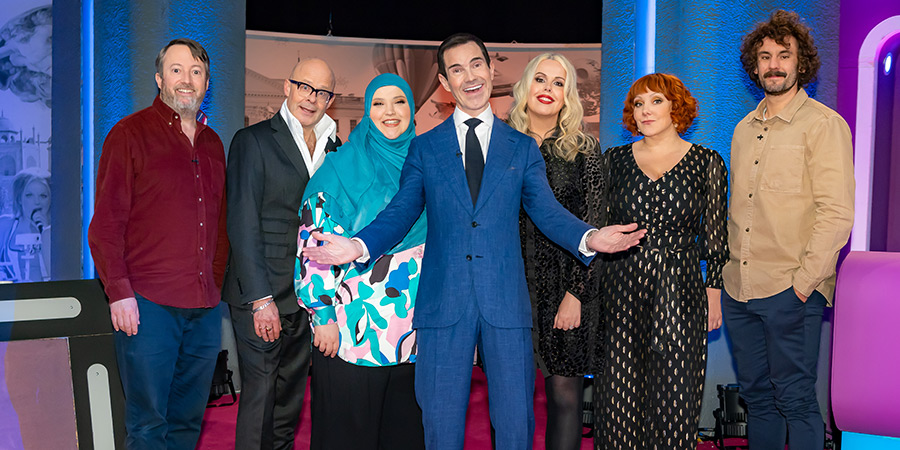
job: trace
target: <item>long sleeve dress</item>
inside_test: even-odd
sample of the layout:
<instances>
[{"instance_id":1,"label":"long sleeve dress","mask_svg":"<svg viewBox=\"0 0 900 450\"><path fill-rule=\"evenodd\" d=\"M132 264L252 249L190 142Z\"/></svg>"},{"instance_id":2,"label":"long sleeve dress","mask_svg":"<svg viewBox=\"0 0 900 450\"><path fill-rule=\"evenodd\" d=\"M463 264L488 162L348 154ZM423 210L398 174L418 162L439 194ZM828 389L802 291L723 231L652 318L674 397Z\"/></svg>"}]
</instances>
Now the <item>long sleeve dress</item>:
<instances>
[{"instance_id":1,"label":"long sleeve dress","mask_svg":"<svg viewBox=\"0 0 900 450\"><path fill-rule=\"evenodd\" d=\"M695 449L706 366L708 302L705 287L722 289L721 270L727 259L726 213L727 171L720 154L695 144L675 166L656 180L651 179L638 167L630 144L606 151L609 167L609 222L616 224L636 223L649 231L640 246L607 257L604 265L603 290L607 325L602 345L606 364L597 384L597 424L600 430L594 446L599 449ZM707 278L702 278L701 261L706 261Z\"/></svg>"},{"instance_id":2,"label":"long sleeve dress","mask_svg":"<svg viewBox=\"0 0 900 450\"><path fill-rule=\"evenodd\" d=\"M596 344L601 332L599 290L598 263L586 267L543 235L523 211L519 217L526 276L532 303L536 359L543 375L580 376L594 372ZM604 224L606 208L605 204L606 172L603 157L595 143L584 153L579 153L572 162L554 155L551 150L556 138L545 139L540 148L546 162L548 182L556 198L565 208L586 222L599 228ZM567 290L581 301L581 326L572 330L553 329L554 319Z\"/></svg>"}]
</instances>

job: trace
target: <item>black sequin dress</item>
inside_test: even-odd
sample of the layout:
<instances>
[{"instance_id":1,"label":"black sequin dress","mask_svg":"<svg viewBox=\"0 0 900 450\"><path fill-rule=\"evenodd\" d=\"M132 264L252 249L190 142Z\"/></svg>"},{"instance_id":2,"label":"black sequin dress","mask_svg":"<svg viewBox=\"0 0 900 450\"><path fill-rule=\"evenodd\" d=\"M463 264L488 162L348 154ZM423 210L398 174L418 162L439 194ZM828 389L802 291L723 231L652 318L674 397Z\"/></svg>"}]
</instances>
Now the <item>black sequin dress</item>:
<instances>
[{"instance_id":1,"label":"black sequin dress","mask_svg":"<svg viewBox=\"0 0 900 450\"><path fill-rule=\"evenodd\" d=\"M567 252L546 238L523 211L520 216L520 226L527 281L532 301L534 342L536 360L544 375L579 376L594 372L592 365L598 362L595 356L600 330L599 274L594 274L600 264L584 265ZM605 179L606 171L603 156L595 144L586 153L579 153L573 161L566 161L550 152L556 138L546 138L540 148L546 162L548 182L557 200L568 210L581 219L597 227L603 226L605 217ZM567 290L580 300L582 305L580 327L568 331L553 328L554 318Z\"/></svg>"},{"instance_id":2,"label":"black sequin dress","mask_svg":"<svg viewBox=\"0 0 900 450\"><path fill-rule=\"evenodd\" d=\"M676 165L657 180L652 180L638 167L630 144L606 151L609 167L609 224L635 223L649 231L640 246L605 258L603 266L603 292L606 326L602 343L605 364L599 380L595 380L597 425L600 431L594 442L597 449L658 449L662 450L695 449L706 367L708 302L705 287L722 289L721 269L727 259L726 211L727 189L727 171L720 154L695 144ZM701 259L707 262L707 280L702 279Z\"/></svg>"}]
</instances>

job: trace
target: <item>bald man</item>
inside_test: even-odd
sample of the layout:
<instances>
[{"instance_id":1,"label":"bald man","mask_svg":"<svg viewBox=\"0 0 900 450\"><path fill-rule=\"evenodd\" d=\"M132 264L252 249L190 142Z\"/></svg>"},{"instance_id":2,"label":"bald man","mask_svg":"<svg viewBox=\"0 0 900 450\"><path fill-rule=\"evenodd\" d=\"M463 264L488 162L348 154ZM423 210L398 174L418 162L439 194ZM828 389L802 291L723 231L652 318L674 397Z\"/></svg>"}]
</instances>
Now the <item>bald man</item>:
<instances>
[{"instance_id":1,"label":"bald man","mask_svg":"<svg viewBox=\"0 0 900 450\"><path fill-rule=\"evenodd\" d=\"M308 59L298 63L284 82L285 99L279 112L270 119L240 130L234 136L228 156L227 175L227 226L231 249L223 290L223 300L229 303L237 345L242 386L237 421L235 447L239 449L292 449L307 379L310 355L310 330L307 312L299 306L293 287L294 260L297 251L298 213L306 184L323 161L325 153L337 149L336 122L324 113L333 101L335 78L331 68L321 59Z\"/></svg>"}]
</instances>

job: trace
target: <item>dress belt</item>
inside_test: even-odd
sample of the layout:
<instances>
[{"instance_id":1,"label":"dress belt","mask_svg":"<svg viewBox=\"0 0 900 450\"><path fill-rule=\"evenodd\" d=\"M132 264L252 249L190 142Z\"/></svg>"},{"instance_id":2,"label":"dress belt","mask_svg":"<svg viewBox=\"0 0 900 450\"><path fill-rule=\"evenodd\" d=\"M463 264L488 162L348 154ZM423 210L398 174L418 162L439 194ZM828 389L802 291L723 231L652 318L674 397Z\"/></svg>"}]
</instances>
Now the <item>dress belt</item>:
<instances>
[{"instance_id":1,"label":"dress belt","mask_svg":"<svg viewBox=\"0 0 900 450\"><path fill-rule=\"evenodd\" d=\"M651 265L651 269L655 267L658 278L653 295L651 346L653 350L659 353L665 352L676 340L676 333L682 326L682 317L677 312L679 304L679 287L676 274L669 260L671 256L699 248L695 242L690 242L683 246L661 247L642 245L641 249L648 254Z\"/></svg>"}]
</instances>

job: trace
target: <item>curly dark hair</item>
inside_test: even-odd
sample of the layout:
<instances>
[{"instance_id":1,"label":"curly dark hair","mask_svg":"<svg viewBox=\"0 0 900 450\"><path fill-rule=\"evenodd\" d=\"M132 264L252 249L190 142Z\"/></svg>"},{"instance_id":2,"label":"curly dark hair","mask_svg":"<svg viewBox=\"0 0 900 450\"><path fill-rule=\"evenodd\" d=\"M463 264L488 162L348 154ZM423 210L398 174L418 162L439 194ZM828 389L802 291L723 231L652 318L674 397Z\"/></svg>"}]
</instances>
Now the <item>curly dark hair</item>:
<instances>
[{"instance_id":1,"label":"curly dark hair","mask_svg":"<svg viewBox=\"0 0 900 450\"><path fill-rule=\"evenodd\" d=\"M760 74L756 73L758 51L765 38L770 38L780 45L787 47L789 39L792 35L797 41L798 45L797 53L798 57L798 85L803 88L815 79L820 65L817 49L810 33L810 28L801 22L799 15L794 11L776 10L771 15L768 21L760 23L744 37L741 47L741 61L744 69L751 80L760 86Z\"/></svg>"},{"instance_id":2,"label":"curly dark hair","mask_svg":"<svg viewBox=\"0 0 900 450\"><path fill-rule=\"evenodd\" d=\"M643 76L633 83L625 99L622 118L624 126L632 135L637 136L639 132L634 116L634 97L649 91L661 93L672 103L671 118L678 134L684 134L698 115L698 102L679 78L670 74L654 73Z\"/></svg>"}]
</instances>

